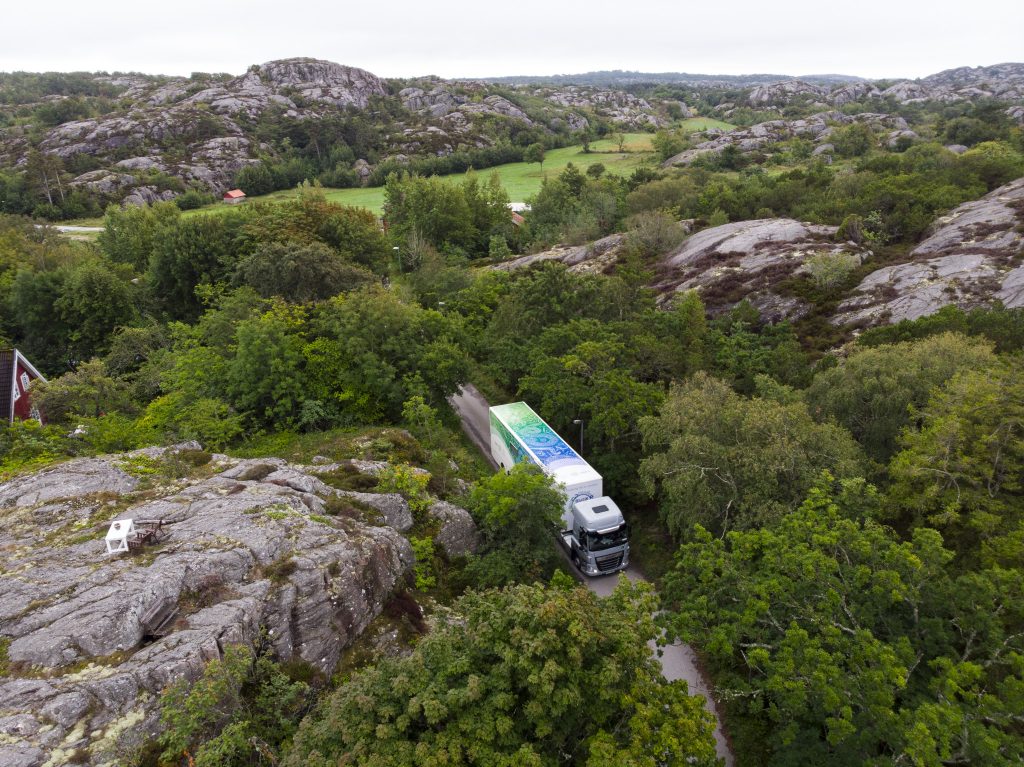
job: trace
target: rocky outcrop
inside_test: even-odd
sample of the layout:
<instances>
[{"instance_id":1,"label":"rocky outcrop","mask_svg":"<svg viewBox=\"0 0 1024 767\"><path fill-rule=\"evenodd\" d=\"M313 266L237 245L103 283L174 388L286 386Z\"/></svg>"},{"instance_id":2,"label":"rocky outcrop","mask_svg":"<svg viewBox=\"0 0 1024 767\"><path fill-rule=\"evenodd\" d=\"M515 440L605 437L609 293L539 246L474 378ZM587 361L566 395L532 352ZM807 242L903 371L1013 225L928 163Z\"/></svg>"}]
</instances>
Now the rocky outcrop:
<instances>
[{"instance_id":1,"label":"rocky outcrop","mask_svg":"<svg viewBox=\"0 0 1024 767\"><path fill-rule=\"evenodd\" d=\"M613 234L596 241L578 246L560 245L546 251L519 257L494 265L490 268L500 271L514 271L544 261L553 261L568 265L570 272L583 273L604 272L615 263L624 241L623 234Z\"/></svg>"},{"instance_id":2,"label":"rocky outcrop","mask_svg":"<svg viewBox=\"0 0 1024 767\"><path fill-rule=\"evenodd\" d=\"M331 500L339 494L304 468L278 459L234 460L220 455L182 479L164 473L164 450L154 449L116 456L77 460L0 485L0 628L7 672L0 680L0 764L30 767L74 761L96 764L110 762L121 734L130 731L136 742L155 731L159 691L176 680L196 678L208 660L218 657L226 644L251 641L264 631L278 657L302 660L329 674L342 650L361 633L414 562L409 542L371 510L374 501L393 512L401 527L403 501L385 496L352 505ZM103 537L112 519L161 520L163 539L132 554L105 555Z\"/></svg>"},{"instance_id":3,"label":"rocky outcrop","mask_svg":"<svg viewBox=\"0 0 1024 767\"><path fill-rule=\"evenodd\" d=\"M646 100L628 92L597 89L575 86L570 86L552 92L541 90L535 91L535 95L539 95L548 101L566 108L590 110L621 127L628 129L642 129L652 127L663 127L670 122L660 116Z\"/></svg>"},{"instance_id":4,"label":"rocky outcrop","mask_svg":"<svg viewBox=\"0 0 1024 767\"><path fill-rule=\"evenodd\" d=\"M788 80L770 84L758 85L751 90L747 97L749 104L754 107L762 107L772 105L785 105L802 96L810 97L814 100L818 100L828 93L828 89L821 86L814 85L798 80Z\"/></svg>"},{"instance_id":5,"label":"rocky outcrop","mask_svg":"<svg viewBox=\"0 0 1024 767\"><path fill-rule=\"evenodd\" d=\"M710 313L715 314L728 310L744 299L752 303L771 322L803 316L809 308L797 299L779 293L775 287L788 277L805 270L805 259L814 254L847 254L858 262L870 257L870 252L854 244L833 242L837 227L808 224L790 219L763 219L732 223L705 229L691 236L677 249L665 257L659 265L655 288L661 295L661 301L667 301L679 291L697 290Z\"/></svg>"},{"instance_id":6,"label":"rocky outcrop","mask_svg":"<svg viewBox=\"0 0 1024 767\"><path fill-rule=\"evenodd\" d=\"M1024 185L1024 179L1018 179L975 201L965 203L937 221L931 233L909 255L909 262L886 267L866 276L852 296L841 304L834 320L837 324L894 322L926 316L952 303L967 309L998 299L1011 308L1024 306Z\"/></svg>"},{"instance_id":7,"label":"rocky outcrop","mask_svg":"<svg viewBox=\"0 0 1024 767\"><path fill-rule=\"evenodd\" d=\"M295 91L305 99L338 106L354 106L362 109L367 107L372 96L385 96L387 90L382 80L366 70L311 58L294 58L269 62L252 70L239 80L254 88L250 75L254 74L278 95L281 90Z\"/></svg>"},{"instance_id":8,"label":"rocky outcrop","mask_svg":"<svg viewBox=\"0 0 1024 767\"><path fill-rule=\"evenodd\" d=\"M987 98L1008 101L1017 101L1024 98L1024 64L1009 63L985 67L964 67L945 71L917 80L901 80L890 85L883 90L872 83L864 81L842 83L830 82L810 82L798 79L789 79L755 85L745 98L750 106L761 109L787 106L802 100L827 104L838 108L850 103L865 102L874 99L891 99L903 104L933 100L946 102Z\"/></svg>"},{"instance_id":9,"label":"rocky outcrop","mask_svg":"<svg viewBox=\"0 0 1024 767\"><path fill-rule=\"evenodd\" d=\"M828 111L814 114L804 119L792 120L773 120L757 124L745 129L740 129L720 134L668 159L663 163L664 167L686 165L703 156L719 154L730 146L745 154L764 149L774 144L794 138L802 138L822 144L826 143L834 126L848 125L856 122L867 124L874 130L886 133L886 141L891 141L895 144L902 140L913 140L916 136L902 117L879 113L863 113L850 116L837 111Z\"/></svg>"}]
</instances>

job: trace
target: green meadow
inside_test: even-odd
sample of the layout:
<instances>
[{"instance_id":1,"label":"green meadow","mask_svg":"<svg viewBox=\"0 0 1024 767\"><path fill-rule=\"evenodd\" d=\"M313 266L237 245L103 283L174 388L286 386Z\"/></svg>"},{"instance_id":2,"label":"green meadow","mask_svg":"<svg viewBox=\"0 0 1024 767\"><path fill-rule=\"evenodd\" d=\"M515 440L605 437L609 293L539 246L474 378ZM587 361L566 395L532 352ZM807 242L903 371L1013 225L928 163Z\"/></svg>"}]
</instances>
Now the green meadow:
<instances>
[{"instance_id":1,"label":"green meadow","mask_svg":"<svg viewBox=\"0 0 1024 767\"><path fill-rule=\"evenodd\" d=\"M618 152L618 143L610 138L591 142L590 152L584 152L582 144L548 151L543 164L519 162L482 169L477 172L484 178L496 171L512 202L523 202L538 192L544 177L558 175L571 163L583 170L595 163L603 164L606 172L620 176L628 176L637 168L645 164L656 164L657 160L652 147L653 133L627 133L622 152ZM379 215L383 211L384 187L343 188L325 188L326 197L331 201L346 205L366 208ZM681 121L678 126L685 131L695 131L719 128L727 130L735 126L709 118L699 117ZM271 201L292 198L298 193L295 189L279 191L260 196L248 197L250 201ZM199 209L184 212L186 216L224 213L232 207L219 202ZM464 179L464 173L441 176L447 182L457 183ZM97 219L70 223L101 225L102 221Z\"/></svg>"},{"instance_id":2,"label":"green meadow","mask_svg":"<svg viewBox=\"0 0 1024 767\"><path fill-rule=\"evenodd\" d=\"M616 142L608 138L592 142L589 154L579 145L547 151L544 164L519 162L483 169L478 172L482 178L497 172L512 201L523 201L537 193L545 176L558 174L571 163L584 170L591 164L602 163L607 172L625 177L645 163L653 163L655 159L651 143L654 134L642 133L628 133L623 147L624 151L620 153ZM341 204L368 208L378 214L383 211L384 187L341 189L325 188L327 199ZM260 201L286 199L297 195L297 190L283 190L247 199ZM189 215L222 212L231 207L219 203L185 213ZM446 181L460 183L466 174L459 173L439 177Z\"/></svg>"}]
</instances>

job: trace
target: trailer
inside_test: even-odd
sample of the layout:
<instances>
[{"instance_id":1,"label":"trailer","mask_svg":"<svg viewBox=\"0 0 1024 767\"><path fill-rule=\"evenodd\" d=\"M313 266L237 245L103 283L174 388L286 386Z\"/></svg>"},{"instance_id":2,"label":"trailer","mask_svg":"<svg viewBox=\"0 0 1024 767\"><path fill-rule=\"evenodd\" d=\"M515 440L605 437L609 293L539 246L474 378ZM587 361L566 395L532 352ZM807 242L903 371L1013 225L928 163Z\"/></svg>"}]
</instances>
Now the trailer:
<instances>
[{"instance_id":1,"label":"trailer","mask_svg":"<svg viewBox=\"0 0 1024 767\"><path fill-rule=\"evenodd\" d=\"M489 408L490 444L492 457L501 470L509 471L517 463L528 462L538 466L560 487L565 499L561 529L557 536L575 565L586 575L596 575L612 573L627 568L629 559L628 527L617 504L603 493L603 478L523 401Z\"/></svg>"}]
</instances>

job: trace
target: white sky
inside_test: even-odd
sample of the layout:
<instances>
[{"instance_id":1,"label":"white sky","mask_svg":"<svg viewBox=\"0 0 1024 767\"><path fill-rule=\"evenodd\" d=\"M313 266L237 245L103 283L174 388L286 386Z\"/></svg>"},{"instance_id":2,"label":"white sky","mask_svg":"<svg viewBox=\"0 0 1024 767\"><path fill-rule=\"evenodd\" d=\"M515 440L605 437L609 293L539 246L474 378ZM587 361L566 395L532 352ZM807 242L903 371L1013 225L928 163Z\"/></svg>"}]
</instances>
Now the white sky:
<instances>
[{"instance_id":1,"label":"white sky","mask_svg":"<svg viewBox=\"0 0 1024 767\"><path fill-rule=\"evenodd\" d=\"M761 73L791 74L841 73L869 77L918 77L957 66L974 66L1024 60L1024 3L1020 0L830 0L737 0L713 2L706 0L517 0L503 3L459 0L361 0L303 0L133 0L4 0L0 10L0 71L114 70L183 75L196 71L242 73L251 64L293 56L311 56L363 68L386 78L435 74L443 77L575 73L601 69L728 74Z\"/></svg>"}]
</instances>

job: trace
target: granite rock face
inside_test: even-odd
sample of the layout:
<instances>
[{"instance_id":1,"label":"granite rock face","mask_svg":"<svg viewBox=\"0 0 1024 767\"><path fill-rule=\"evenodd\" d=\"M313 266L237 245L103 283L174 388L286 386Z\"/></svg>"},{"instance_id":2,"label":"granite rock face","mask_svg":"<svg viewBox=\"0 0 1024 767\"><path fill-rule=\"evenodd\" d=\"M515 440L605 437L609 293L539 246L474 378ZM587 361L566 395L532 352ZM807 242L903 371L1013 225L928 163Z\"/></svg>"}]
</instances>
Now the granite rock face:
<instances>
[{"instance_id":1,"label":"granite rock face","mask_svg":"<svg viewBox=\"0 0 1024 767\"><path fill-rule=\"evenodd\" d=\"M977 67L963 67L944 71L916 80L901 80L882 90L871 82L827 83L790 79L758 84L752 88L746 97L748 104L756 108L781 107L802 99L831 105L838 108L850 103L861 103L876 99L892 99L904 104L931 100L949 102L983 98L1007 101L1019 101L1024 98L1024 63L1005 63L991 66Z\"/></svg>"},{"instance_id":2,"label":"granite rock face","mask_svg":"<svg viewBox=\"0 0 1024 767\"><path fill-rule=\"evenodd\" d=\"M859 262L869 258L871 253L851 242L835 243L836 227L809 224L789 219L776 218L737 222L709 228L692 235L675 250L664 257L659 265L655 287L664 302L680 291L697 290L710 313L715 314L726 311L745 299L758 308L766 319L774 321L802 316L809 309L797 299L779 294L775 288L778 283L804 269L806 259L813 254L848 254Z\"/></svg>"},{"instance_id":3,"label":"granite rock face","mask_svg":"<svg viewBox=\"0 0 1024 767\"><path fill-rule=\"evenodd\" d=\"M632 130L663 127L669 124L668 120L658 115L647 100L625 91L616 91L578 86L568 86L554 91L539 90L534 93L550 102L569 109L585 109L593 111L620 127Z\"/></svg>"},{"instance_id":4,"label":"granite rock face","mask_svg":"<svg viewBox=\"0 0 1024 767\"><path fill-rule=\"evenodd\" d=\"M999 299L1010 309L1024 305L1024 179L1018 179L995 190L979 200L964 203L936 222L931 232L909 255L910 261L878 270L865 277L852 296L842 303L833 321L838 324L894 322L929 315L952 303L966 310Z\"/></svg>"},{"instance_id":5,"label":"granite rock face","mask_svg":"<svg viewBox=\"0 0 1024 767\"><path fill-rule=\"evenodd\" d=\"M560 245L542 252L519 257L494 265L490 268L500 271L513 271L545 261L552 261L564 264L573 272L580 273L602 272L614 264L624 242L624 236L620 234L612 234L596 241L578 246Z\"/></svg>"},{"instance_id":6,"label":"granite rock face","mask_svg":"<svg viewBox=\"0 0 1024 767\"><path fill-rule=\"evenodd\" d=\"M0 637L5 638L9 675L0 678L0 764L30 767L65 763L75 749L84 749L89 764L109 763L124 732L138 739L156 731L158 694L171 682L198 677L206 662L221 655L226 644L251 641L264 631L280 659L301 659L329 674L343 649L365 629L414 562L410 544L390 523L405 527L402 499L382 496L365 500L391 510L376 521L328 514L334 490L303 468L278 459L237 460L219 456L184 479L165 478L152 470L163 454L162 448L70 462L0 485ZM104 537L111 520L162 520L164 539L133 554L106 555Z\"/></svg>"},{"instance_id":7,"label":"granite rock face","mask_svg":"<svg viewBox=\"0 0 1024 767\"><path fill-rule=\"evenodd\" d=\"M772 120L756 124L748 128L734 130L716 135L711 138L664 161L662 167L685 166L702 156L719 154L730 146L743 153L754 152L780 142L795 138L801 138L817 143L820 147L828 142L834 126L842 126L860 122L869 126L873 130L884 135L882 140L895 142L900 138L911 140L917 136L909 130L906 120L900 116L869 112L850 116L835 110L816 113L804 119L792 120Z\"/></svg>"}]
</instances>

